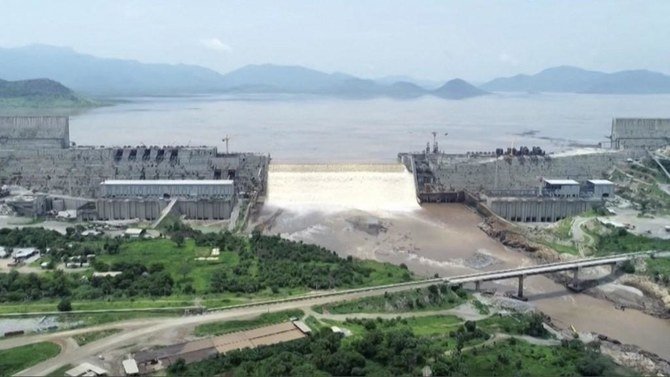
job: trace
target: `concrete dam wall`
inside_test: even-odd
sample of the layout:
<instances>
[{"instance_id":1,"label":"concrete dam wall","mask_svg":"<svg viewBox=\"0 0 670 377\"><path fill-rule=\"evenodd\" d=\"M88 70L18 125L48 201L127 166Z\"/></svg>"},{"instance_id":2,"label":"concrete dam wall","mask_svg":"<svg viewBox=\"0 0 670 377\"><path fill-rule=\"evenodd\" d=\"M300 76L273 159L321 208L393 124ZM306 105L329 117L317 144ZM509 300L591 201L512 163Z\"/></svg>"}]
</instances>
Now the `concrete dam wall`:
<instances>
[{"instance_id":1,"label":"concrete dam wall","mask_svg":"<svg viewBox=\"0 0 670 377\"><path fill-rule=\"evenodd\" d=\"M467 161L454 163L446 161L439 155L428 156L427 161L428 167L435 180L428 186L422 188L429 192L452 192L463 191L478 192L490 190L513 189L525 189L539 187L541 178L558 178L573 179L579 181L596 178L602 178L611 170L616 163L625 159L626 155L620 153L604 152L578 155L523 157L503 157L481 161Z\"/></svg>"}]
</instances>

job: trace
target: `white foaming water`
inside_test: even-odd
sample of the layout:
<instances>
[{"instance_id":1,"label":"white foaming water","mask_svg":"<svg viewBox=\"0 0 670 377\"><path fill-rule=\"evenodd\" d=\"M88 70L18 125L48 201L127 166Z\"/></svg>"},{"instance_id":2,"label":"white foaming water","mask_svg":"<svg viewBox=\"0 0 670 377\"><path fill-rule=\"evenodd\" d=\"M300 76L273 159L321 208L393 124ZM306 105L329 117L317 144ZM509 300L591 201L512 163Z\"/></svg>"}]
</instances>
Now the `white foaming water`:
<instances>
[{"instance_id":1,"label":"white foaming water","mask_svg":"<svg viewBox=\"0 0 670 377\"><path fill-rule=\"evenodd\" d=\"M296 211L341 211L354 209L372 212L380 211L387 212L410 212L420 208L416 199L412 174L406 171L402 165L369 165L343 164L341 165L273 165L269 173L268 192L268 204L274 206Z\"/></svg>"}]
</instances>

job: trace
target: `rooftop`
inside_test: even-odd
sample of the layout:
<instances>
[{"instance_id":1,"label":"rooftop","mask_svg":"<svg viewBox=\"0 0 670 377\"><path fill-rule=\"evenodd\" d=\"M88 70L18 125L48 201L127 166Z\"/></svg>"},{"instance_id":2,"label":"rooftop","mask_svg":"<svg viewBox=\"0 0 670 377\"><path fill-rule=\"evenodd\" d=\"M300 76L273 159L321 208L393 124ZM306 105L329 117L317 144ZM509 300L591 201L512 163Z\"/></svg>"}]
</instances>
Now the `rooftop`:
<instances>
[{"instance_id":1,"label":"rooftop","mask_svg":"<svg viewBox=\"0 0 670 377\"><path fill-rule=\"evenodd\" d=\"M106 180L101 183L101 185L191 185L189 186L198 185L232 185L234 181L230 180Z\"/></svg>"},{"instance_id":2,"label":"rooftop","mask_svg":"<svg viewBox=\"0 0 670 377\"><path fill-rule=\"evenodd\" d=\"M136 361L133 359L127 359L122 361L122 366L123 364L124 371L127 375L138 374L139 374L139 370Z\"/></svg>"},{"instance_id":3,"label":"rooftop","mask_svg":"<svg viewBox=\"0 0 670 377\"><path fill-rule=\"evenodd\" d=\"M547 179L543 178L543 182L544 182L551 185L580 185L577 181L569 179Z\"/></svg>"},{"instance_id":4,"label":"rooftop","mask_svg":"<svg viewBox=\"0 0 670 377\"><path fill-rule=\"evenodd\" d=\"M609 181L610 180L598 179L594 179L586 181L595 185L613 185L613 182Z\"/></svg>"}]
</instances>

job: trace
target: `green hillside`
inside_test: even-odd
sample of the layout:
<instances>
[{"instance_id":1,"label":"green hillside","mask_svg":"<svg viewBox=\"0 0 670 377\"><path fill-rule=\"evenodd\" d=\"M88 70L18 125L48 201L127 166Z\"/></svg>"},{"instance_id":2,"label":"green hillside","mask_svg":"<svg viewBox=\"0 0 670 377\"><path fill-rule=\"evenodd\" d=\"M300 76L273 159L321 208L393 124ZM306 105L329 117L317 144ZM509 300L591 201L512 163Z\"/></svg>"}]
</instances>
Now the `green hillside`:
<instances>
[{"instance_id":1,"label":"green hillside","mask_svg":"<svg viewBox=\"0 0 670 377\"><path fill-rule=\"evenodd\" d=\"M79 108L92 107L100 104L82 97L78 95L70 89L55 81L48 79L32 79L30 80L10 81L0 80L0 108Z\"/></svg>"}]
</instances>

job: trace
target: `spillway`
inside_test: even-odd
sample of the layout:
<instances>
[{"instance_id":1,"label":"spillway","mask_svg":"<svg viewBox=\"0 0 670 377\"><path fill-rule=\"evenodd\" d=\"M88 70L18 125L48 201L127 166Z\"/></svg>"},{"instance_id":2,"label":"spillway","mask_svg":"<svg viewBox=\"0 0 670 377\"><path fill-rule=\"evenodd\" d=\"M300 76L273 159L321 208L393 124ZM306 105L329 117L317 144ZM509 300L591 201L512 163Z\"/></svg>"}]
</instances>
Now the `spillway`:
<instances>
[{"instance_id":1,"label":"spillway","mask_svg":"<svg viewBox=\"0 0 670 377\"><path fill-rule=\"evenodd\" d=\"M338 211L354 209L373 212L378 211L404 212L418 210L419 206L416 199L413 177L402 164L336 164L330 165L306 164L304 165L271 165L269 170L268 185L268 205L293 210L307 210Z\"/></svg>"}]
</instances>

